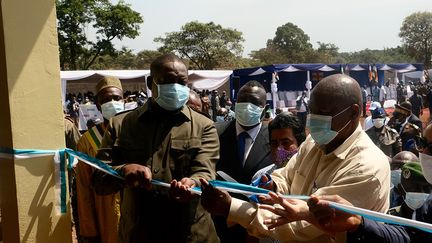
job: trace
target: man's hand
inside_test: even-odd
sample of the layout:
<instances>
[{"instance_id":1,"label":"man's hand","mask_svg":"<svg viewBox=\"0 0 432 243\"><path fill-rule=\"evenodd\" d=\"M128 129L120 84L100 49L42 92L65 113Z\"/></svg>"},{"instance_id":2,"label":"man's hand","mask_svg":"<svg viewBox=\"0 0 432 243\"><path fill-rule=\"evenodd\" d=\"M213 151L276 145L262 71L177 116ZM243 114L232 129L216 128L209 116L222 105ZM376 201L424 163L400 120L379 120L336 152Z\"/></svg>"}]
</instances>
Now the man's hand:
<instances>
[{"instance_id":1,"label":"man's hand","mask_svg":"<svg viewBox=\"0 0 432 243\"><path fill-rule=\"evenodd\" d=\"M146 166L141 165L137 164L126 164L122 169L123 174L125 178L126 182L129 187L136 188L144 188L148 190L152 189L151 188L151 184L152 176L151 170Z\"/></svg>"},{"instance_id":2,"label":"man's hand","mask_svg":"<svg viewBox=\"0 0 432 243\"><path fill-rule=\"evenodd\" d=\"M310 212L307 204L305 201L297 199L284 199L280 194L276 194L271 191L269 194L273 204L280 204L283 208L281 208L269 205L262 205L258 206L262 209L265 209L270 211L279 216L281 216L275 219L265 219L263 223L267 225L268 229L272 229L278 226L288 223L301 220L309 220L312 216Z\"/></svg>"},{"instance_id":3,"label":"man's hand","mask_svg":"<svg viewBox=\"0 0 432 243\"><path fill-rule=\"evenodd\" d=\"M313 214L314 218L307 221L314 225L331 235L333 235L338 232L355 231L362 222L362 217L357 215L350 214L342 211L333 209L329 205L329 201L331 201L345 205L352 206L352 204L341 197L337 195L321 196L312 196L308 201L309 211Z\"/></svg>"},{"instance_id":4,"label":"man's hand","mask_svg":"<svg viewBox=\"0 0 432 243\"><path fill-rule=\"evenodd\" d=\"M274 182L269 179L266 175L263 175L260 180L262 182L266 184L258 185L258 187L272 191L274 191ZM258 198L259 202L265 204L272 204L273 200L270 197L266 196L259 195Z\"/></svg>"},{"instance_id":5,"label":"man's hand","mask_svg":"<svg viewBox=\"0 0 432 243\"><path fill-rule=\"evenodd\" d=\"M197 196L197 195L192 193L190 189L196 186L196 184L194 180L185 177L179 181L173 180L172 179L171 184L170 193L171 197L181 202L187 202L191 200L193 198Z\"/></svg>"},{"instance_id":6,"label":"man's hand","mask_svg":"<svg viewBox=\"0 0 432 243\"><path fill-rule=\"evenodd\" d=\"M230 195L226 191L222 191L213 187L204 179L200 179L202 191L201 199L201 203L204 208L213 215L226 217L228 216L231 203L232 199Z\"/></svg>"}]
</instances>

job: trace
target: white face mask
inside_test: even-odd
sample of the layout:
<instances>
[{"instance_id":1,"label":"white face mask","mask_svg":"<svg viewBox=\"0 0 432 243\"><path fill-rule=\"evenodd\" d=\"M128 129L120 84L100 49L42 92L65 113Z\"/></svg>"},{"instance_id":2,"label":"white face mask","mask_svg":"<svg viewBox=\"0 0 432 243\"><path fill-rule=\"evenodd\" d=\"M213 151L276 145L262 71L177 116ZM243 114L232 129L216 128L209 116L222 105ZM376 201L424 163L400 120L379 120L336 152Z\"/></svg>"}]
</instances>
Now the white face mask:
<instances>
[{"instance_id":1,"label":"white face mask","mask_svg":"<svg viewBox=\"0 0 432 243\"><path fill-rule=\"evenodd\" d=\"M420 163L422 168L423 176L424 176L428 183L432 184L432 156L422 153L419 154Z\"/></svg>"},{"instance_id":2,"label":"white face mask","mask_svg":"<svg viewBox=\"0 0 432 243\"><path fill-rule=\"evenodd\" d=\"M411 192L407 192L404 200L408 207L413 210L416 210L422 206L425 202L429 195L430 194L425 193Z\"/></svg>"},{"instance_id":3,"label":"white face mask","mask_svg":"<svg viewBox=\"0 0 432 243\"><path fill-rule=\"evenodd\" d=\"M376 128L380 128L384 126L385 118L375 118L377 119L373 119L373 124Z\"/></svg>"},{"instance_id":4,"label":"white face mask","mask_svg":"<svg viewBox=\"0 0 432 243\"><path fill-rule=\"evenodd\" d=\"M116 101L112 100L101 105L101 111L104 118L108 120L116 114L122 111L124 111L124 105L123 101Z\"/></svg>"}]
</instances>

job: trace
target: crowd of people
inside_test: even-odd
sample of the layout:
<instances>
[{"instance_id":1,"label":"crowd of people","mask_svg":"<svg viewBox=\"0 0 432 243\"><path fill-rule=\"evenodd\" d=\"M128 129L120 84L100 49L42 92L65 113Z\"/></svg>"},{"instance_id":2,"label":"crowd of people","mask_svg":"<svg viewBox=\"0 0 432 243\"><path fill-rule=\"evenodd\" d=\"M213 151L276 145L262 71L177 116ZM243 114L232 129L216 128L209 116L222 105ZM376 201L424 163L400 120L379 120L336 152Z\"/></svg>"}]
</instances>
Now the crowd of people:
<instances>
[{"instance_id":1,"label":"crowd of people","mask_svg":"<svg viewBox=\"0 0 432 243\"><path fill-rule=\"evenodd\" d=\"M355 80L347 75L337 74L326 77L316 84L309 97L304 93L297 98L297 104L293 112L279 110L274 118L269 115L265 89L258 81L249 81L239 89L235 103L230 100L225 92L192 90L188 88L188 71L181 59L169 53L156 58L151 65L151 73L146 82L153 95L141 105L129 110L121 109L124 97L120 79L106 76L97 83L94 102L105 118L79 137L75 149L106 162L125 179L119 179L80 162L75 168L76 206L75 224L79 242L347 242L431 242L431 234L407 227L380 224L356 215L335 210L328 205L331 201L416 220L432 223L430 212L432 180L432 125L423 125L420 119L422 107L418 115L412 98L401 99L392 114L388 114L379 101L371 106L368 121L362 126L360 118L366 114L364 96L368 96ZM212 186L209 182L215 179L258 186L272 191L268 196L252 196L227 192ZM312 195L308 201L282 198L281 194ZM153 184L154 179L169 183L169 188ZM194 194L191 188L201 187L201 196Z\"/></svg>"}]
</instances>

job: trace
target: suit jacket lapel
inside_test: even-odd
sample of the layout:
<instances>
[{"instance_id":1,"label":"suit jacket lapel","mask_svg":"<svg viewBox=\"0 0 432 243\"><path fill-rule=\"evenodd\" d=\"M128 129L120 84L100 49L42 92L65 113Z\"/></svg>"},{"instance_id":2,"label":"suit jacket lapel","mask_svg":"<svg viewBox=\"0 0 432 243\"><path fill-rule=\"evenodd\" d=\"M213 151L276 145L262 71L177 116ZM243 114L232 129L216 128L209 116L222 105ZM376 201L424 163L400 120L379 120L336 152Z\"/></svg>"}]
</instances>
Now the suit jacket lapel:
<instances>
[{"instance_id":1,"label":"suit jacket lapel","mask_svg":"<svg viewBox=\"0 0 432 243\"><path fill-rule=\"evenodd\" d=\"M244 171L248 172L252 170L270 153L268 141L268 127L263 125L260 130L253 145L245 162Z\"/></svg>"}]
</instances>

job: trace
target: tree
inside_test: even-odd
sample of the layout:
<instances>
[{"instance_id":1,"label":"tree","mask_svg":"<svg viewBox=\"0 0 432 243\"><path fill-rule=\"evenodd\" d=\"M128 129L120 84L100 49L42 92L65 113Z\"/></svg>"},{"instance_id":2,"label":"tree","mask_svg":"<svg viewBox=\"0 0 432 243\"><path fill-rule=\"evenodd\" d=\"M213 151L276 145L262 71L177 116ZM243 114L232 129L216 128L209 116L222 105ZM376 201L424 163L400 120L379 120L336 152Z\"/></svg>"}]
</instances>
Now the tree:
<instances>
[{"instance_id":1,"label":"tree","mask_svg":"<svg viewBox=\"0 0 432 243\"><path fill-rule=\"evenodd\" d=\"M121 1L114 5L108 0L57 0L57 19L58 35L60 51L60 62L62 70L69 69L75 70L78 69L87 69L92 66L99 56L106 55L115 55L116 51L111 41L116 38L120 40L124 38L135 38L139 33L139 24L143 22L142 18L139 13L132 10L129 5ZM89 40L84 30L90 25L94 28L96 35L95 41Z\"/></svg>"},{"instance_id":2,"label":"tree","mask_svg":"<svg viewBox=\"0 0 432 243\"><path fill-rule=\"evenodd\" d=\"M399 35L402 39L402 42L407 50L408 54L413 57L419 62L423 62L426 67L430 67L431 58L432 52L432 12L417 12L412 14L405 18L400 29Z\"/></svg>"},{"instance_id":3,"label":"tree","mask_svg":"<svg viewBox=\"0 0 432 243\"><path fill-rule=\"evenodd\" d=\"M158 51L150 50L143 50L138 53L136 57L137 59L137 68L140 69L150 69L150 65L155 59L161 55L162 54Z\"/></svg>"},{"instance_id":4,"label":"tree","mask_svg":"<svg viewBox=\"0 0 432 243\"><path fill-rule=\"evenodd\" d=\"M153 40L156 42L162 43L163 46L158 49L161 53L174 52L181 57L189 60L192 68L201 69L214 69L218 67L223 63L229 63L233 59L240 57L243 49L241 42L245 41L243 40L242 33L234 29L225 28L212 22L208 23L190 22L183 25L180 31L167 33L165 37L158 37Z\"/></svg>"},{"instance_id":5,"label":"tree","mask_svg":"<svg viewBox=\"0 0 432 243\"><path fill-rule=\"evenodd\" d=\"M309 41L310 39L308 35L299 27L291 23L285 23L287 24L278 27L276 31L275 36L271 42L267 44L267 46L272 45L281 51L286 58L288 63L297 63L304 62L308 53L312 50L312 46Z\"/></svg>"},{"instance_id":6,"label":"tree","mask_svg":"<svg viewBox=\"0 0 432 243\"><path fill-rule=\"evenodd\" d=\"M266 44L266 47L256 51L252 51L250 55L252 59L261 65L266 65L278 63L301 63L317 59L311 44L309 42L309 36L299 27L291 23L286 24L278 27L276 31L273 39L269 39Z\"/></svg>"}]
</instances>

